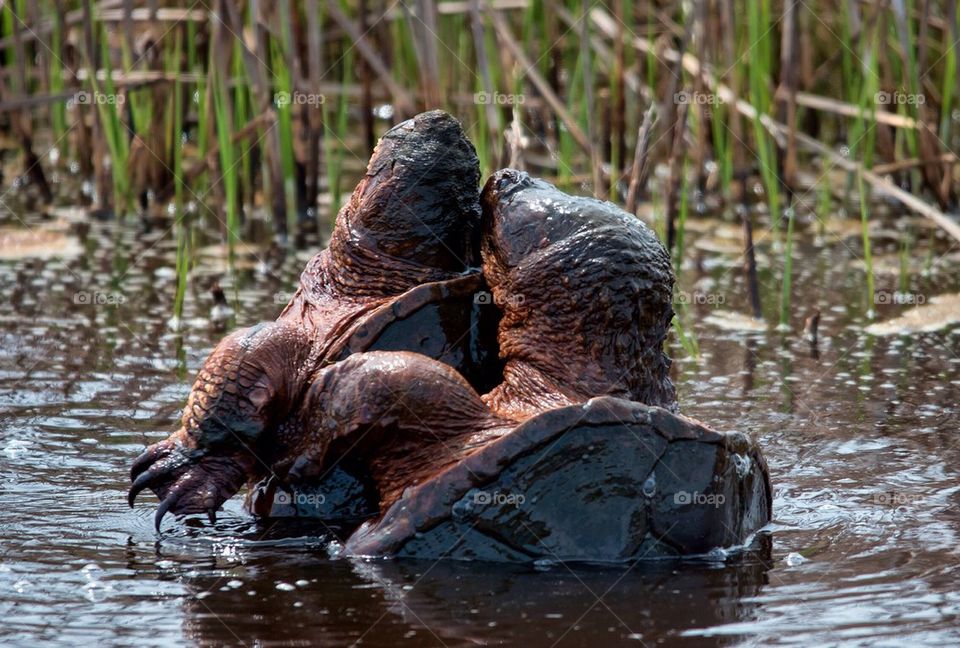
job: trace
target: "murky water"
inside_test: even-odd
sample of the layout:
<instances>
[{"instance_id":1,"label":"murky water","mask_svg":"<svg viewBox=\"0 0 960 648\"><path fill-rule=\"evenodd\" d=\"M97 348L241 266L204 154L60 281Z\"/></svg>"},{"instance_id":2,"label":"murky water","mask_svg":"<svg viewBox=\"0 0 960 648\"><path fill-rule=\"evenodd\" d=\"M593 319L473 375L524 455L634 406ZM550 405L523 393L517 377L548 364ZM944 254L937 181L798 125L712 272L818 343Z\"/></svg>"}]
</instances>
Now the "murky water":
<instances>
[{"instance_id":1,"label":"murky water","mask_svg":"<svg viewBox=\"0 0 960 648\"><path fill-rule=\"evenodd\" d=\"M211 299L202 291L188 295L184 332L170 334L173 244L163 226L148 232L101 223L80 230L81 253L66 261L0 259L0 644L184 645L477 645L728 645L735 644L954 645L960 642L960 436L960 329L881 339L864 335L863 271L855 227L815 245L815 233L803 231L795 255L796 281L793 332L742 333L715 328L706 317L719 309L746 312L742 278L727 227L705 222L695 262L683 272L691 322L703 358L676 362L682 410L721 428L746 430L761 439L775 484L775 521L747 553L710 560L646 563L616 567L557 565L541 568L441 562L356 562L328 559L328 541L319 525L252 522L235 497L214 527L201 520L170 524L161 538L154 534L147 497L132 511L125 504L129 464L145 444L164 438L174 427L194 373L220 334L205 324ZM276 316L308 254L283 260L263 248L241 251L240 270L222 281L239 308L234 326ZM941 242L929 254L919 246L905 261L931 267L926 278L914 267L910 293L926 297L960 290L957 255ZM898 286L896 248L878 232L878 289L893 291ZM816 306L823 312L816 352L800 337L803 319ZM195 286L222 271L223 258L206 254ZM779 296L773 277L763 272L765 308L774 314ZM906 307L882 303L879 317L893 317ZM30 225L50 227L34 216Z\"/></svg>"}]
</instances>

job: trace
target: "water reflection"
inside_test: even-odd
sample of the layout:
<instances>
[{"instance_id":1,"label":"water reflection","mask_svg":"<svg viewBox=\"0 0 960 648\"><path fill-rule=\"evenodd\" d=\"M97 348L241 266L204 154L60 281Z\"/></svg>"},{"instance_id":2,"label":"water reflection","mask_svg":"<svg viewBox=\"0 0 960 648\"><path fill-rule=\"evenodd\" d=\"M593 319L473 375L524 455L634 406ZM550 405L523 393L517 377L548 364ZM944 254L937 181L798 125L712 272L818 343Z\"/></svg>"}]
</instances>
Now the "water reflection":
<instances>
[{"instance_id":1,"label":"water reflection","mask_svg":"<svg viewBox=\"0 0 960 648\"><path fill-rule=\"evenodd\" d=\"M534 645L605 645L633 640L647 646L666 639L672 645L730 645L738 636L684 637L684 632L753 620L759 604L757 597L768 578L771 560L769 536L760 536L753 550L727 562L651 561L622 566L555 565L539 568L442 561L346 561L324 563L315 556L292 559L286 553L263 558L226 575L198 574L185 581L191 596L185 604L185 629L191 638L205 645L236 642L252 645L278 642L287 645L342 645L358 641L365 645L394 645L399 636L409 640L409 645L445 645L514 644L518 637L528 637Z\"/></svg>"}]
</instances>

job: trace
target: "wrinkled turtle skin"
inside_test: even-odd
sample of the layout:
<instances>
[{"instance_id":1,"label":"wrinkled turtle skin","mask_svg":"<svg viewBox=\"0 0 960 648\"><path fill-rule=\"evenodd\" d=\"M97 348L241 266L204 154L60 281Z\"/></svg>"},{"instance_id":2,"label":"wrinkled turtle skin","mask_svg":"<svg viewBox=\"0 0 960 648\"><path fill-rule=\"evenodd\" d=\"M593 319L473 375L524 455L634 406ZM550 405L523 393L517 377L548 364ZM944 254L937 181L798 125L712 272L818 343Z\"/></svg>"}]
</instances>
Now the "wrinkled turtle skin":
<instances>
[{"instance_id":1,"label":"wrinkled turtle skin","mask_svg":"<svg viewBox=\"0 0 960 648\"><path fill-rule=\"evenodd\" d=\"M303 516L348 523L342 548L344 555L438 557L507 561L556 560L618 561L695 554L742 543L770 520L772 500L767 466L756 444L742 433L720 433L679 414L663 343L672 319L673 276L669 256L648 228L612 204L566 195L549 184L509 169L495 173L480 195L476 156L455 120L438 111L421 115L387 132L374 153L367 174L339 214L329 247L308 263L297 293L276 322L234 332L222 341L204 364L188 400L181 428L168 439L149 447L133 466L130 502L147 487L161 498L157 527L166 512L211 514L246 483L249 509L259 516Z\"/></svg>"},{"instance_id":2,"label":"wrinkled turtle skin","mask_svg":"<svg viewBox=\"0 0 960 648\"><path fill-rule=\"evenodd\" d=\"M321 368L355 351L371 349L407 349L445 360L482 388L498 381L499 367L494 340L497 314L477 308L473 294L486 288L479 267L479 170L475 151L454 117L434 110L397 125L383 136L372 156L366 174L340 212L328 247L308 262L294 296L277 320L231 333L209 355L195 381L179 429L167 439L148 448L132 465L130 503L147 487L162 500L155 519L158 527L165 513L183 514L206 512L212 519L217 509L243 485L270 476L283 476L295 459L287 450L287 439L297 441L303 433L302 401Z\"/></svg>"},{"instance_id":3,"label":"wrinkled turtle skin","mask_svg":"<svg viewBox=\"0 0 960 648\"><path fill-rule=\"evenodd\" d=\"M676 395L668 374L671 362L661 350L673 317L672 296L674 279L668 253L647 226L611 203L567 195L548 183L508 168L491 176L483 191L483 272L503 313L498 336L501 357L505 359L504 382L484 398L498 412L522 420L545 409L583 402L594 396L610 395L677 410Z\"/></svg>"}]
</instances>

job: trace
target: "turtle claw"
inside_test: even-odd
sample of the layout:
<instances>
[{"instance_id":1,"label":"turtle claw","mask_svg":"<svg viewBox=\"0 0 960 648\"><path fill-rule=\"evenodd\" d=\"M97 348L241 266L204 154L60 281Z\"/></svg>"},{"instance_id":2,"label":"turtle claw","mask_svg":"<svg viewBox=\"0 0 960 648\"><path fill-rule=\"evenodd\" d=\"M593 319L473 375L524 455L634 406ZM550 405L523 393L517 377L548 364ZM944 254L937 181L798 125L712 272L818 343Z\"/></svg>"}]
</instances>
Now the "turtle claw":
<instances>
[{"instance_id":1,"label":"turtle claw","mask_svg":"<svg viewBox=\"0 0 960 648\"><path fill-rule=\"evenodd\" d=\"M161 526L163 518L170 509L176 502L177 497L174 493L162 501L155 514L154 519L155 530L159 535L161 532Z\"/></svg>"},{"instance_id":2,"label":"turtle claw","mask_svg":"<svg viewBox=\"0 0 960 648\"><path fill-rule=\"evenodd\" d=\"M151 489L161 501L154 518L155 529L160 533L162 521L166 514L182 515L205 513L211 524L216 524L216 511L223 502L236 493L253 474L254 462L252 458L242 455L237 455L214 457L165 441L150 447L138 458L132 471L133 482L128 493L127 501L132 507L138 495L144 490Z\"/></svg>"},{"instance_id":3,"label":"turtle claw","mask_svg":"<svg viewBox=\"0 0 960 648\"><path fill-rule=\"evenodd\" d=\"M137 458L132 465L130 473L132 480L136 480L138 476L159 461L168 456L175 446L168 438L166 440L153 444L146 448Z\"/></svg>"},{"instance_id":4,"label":"turtle claw","mask_svg":"<svg viewBox=\"0 0 960 648\"><path fill-rule=\"evenodd\" d=\"M174 453L175 446L167 440L151 446L141 454L135 462L131 472L132 483L127 498L128 504L132 509L138 495L147 488L151 488L162 500L171 485L180 477L182 470L191 461L188 457L180 453Z\"/></svg>"},{"instance_id":5,"label":"turtle claw","mask_svg":"<svg viewBox=\"0 0 960 648\"><path fill-rule=\"evenodd\" d=\"M128 492L127 501L130 508L133 508L135 503L136 498L143 490L149 486L151 482L155 480L156 474L149 471L140 473L135 479Z\"/></svg>"}]
</instances>

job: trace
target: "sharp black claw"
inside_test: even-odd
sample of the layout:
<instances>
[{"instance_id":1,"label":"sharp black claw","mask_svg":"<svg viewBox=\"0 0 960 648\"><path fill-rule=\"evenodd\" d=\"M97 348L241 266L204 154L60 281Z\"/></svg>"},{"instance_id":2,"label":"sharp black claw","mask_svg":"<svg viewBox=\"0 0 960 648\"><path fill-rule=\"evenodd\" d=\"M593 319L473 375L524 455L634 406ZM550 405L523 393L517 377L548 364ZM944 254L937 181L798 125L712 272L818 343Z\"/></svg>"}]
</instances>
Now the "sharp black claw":
<instances>
[{"instance_id":1,"label":"sharp black claw","mask_svg":"<svg viewBox=\"0 0 960 648\"><path fill-rule=\"evenodd\" d=\"M207 512L208 518L211 524L216 524L216 510L212 508L211 508L207 510Z\"/></svg>"},{"instance_id":2,"label":"sharp black claw","mask_svg":"<svg viewBox=\"0 0 960 648\"><path fill-rule=\"evenodd\" d=\"M174 497L171 496L162 501L156 512L154 520L156 532L161 534L161 525L163 518L175 501Z\"/></svg>"},{"instance_id":3,"label":"sharp black claw","mask_svg":"<svg viewBox=\"0 0 960 648\"><path fill-rule=\"evenodd\" d=\"M136 480L139 476L156 462L168 453L166 450L155 445L147 448L135 459L131 467L130 475L132 480Z\"/></svg>"},{"instance_id":4,"label":"sharp black claw","mask_svg":"<svg viewBox=\"0 0 960 648\"><path fill-rule=\"evenodd\" d=\"M136 498L150 483L156 476L156 475L149 471L141 473L134 481L128 493L127 501L130 507L133 508Z\"/></svg>"}]
</instances>

